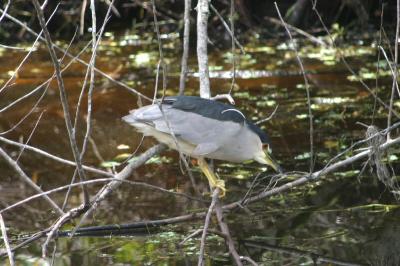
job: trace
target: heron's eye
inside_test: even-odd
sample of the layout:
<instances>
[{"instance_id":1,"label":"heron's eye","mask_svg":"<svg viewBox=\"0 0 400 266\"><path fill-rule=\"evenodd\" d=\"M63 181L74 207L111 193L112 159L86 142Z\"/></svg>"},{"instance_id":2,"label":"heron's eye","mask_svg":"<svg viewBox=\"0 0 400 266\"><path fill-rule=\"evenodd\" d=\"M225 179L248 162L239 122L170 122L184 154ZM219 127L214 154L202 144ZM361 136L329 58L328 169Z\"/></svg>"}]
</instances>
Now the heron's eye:
<instances>
[{"instance_id":1,"label":"heron's eye","mask_svg":"<svg viewBox=\"0 0 400 266\"><path fill-rule=\"evenodd\" d=\"M270 148L269 144L265 143L267 144L262 144L262 146L263 150L268 152L269 153L273 152L272 151Z\"/></svg>"}]
</instances>

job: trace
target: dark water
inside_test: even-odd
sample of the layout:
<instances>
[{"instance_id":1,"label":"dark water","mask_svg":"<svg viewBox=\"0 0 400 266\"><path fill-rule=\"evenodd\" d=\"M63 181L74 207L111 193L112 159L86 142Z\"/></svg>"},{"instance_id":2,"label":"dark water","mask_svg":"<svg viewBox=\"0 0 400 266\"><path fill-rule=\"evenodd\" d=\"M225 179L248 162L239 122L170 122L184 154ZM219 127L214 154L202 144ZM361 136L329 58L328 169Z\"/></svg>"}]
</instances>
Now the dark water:
<instances>
[{"instance_id":1,"label":"dark water","mask_svg":"<svg viewBox=\"0 0 400 266\"><path fill-rule=\"evenodd\" d=\"M227 220L234 238L238 241L239 253L265 265L313 265L313 259L330 258L335 260L333 264L354 263L381 265L398 265L400 245L399 206L392 193L378 179L369 165L362 171L365 161L355 163L318 181L250 205L227 215ZM308 171L310 154L308 114L304 81L293 53L285 43L254 40L245 46L246 55L238 55L236 85L232 93L238 107L254 122L267 117L279 106L272 119L261 126L271 136L273 153L286 171ZM321 169L335 155L348 147L351 143L364 137L366 128L357 122L385 127L387 113L351 75L340 62L337 51L300 42L300 54L308 74L314 119L315 169ZM179 225L162 227L158 234L142 234L138 236L61 238L57 240L55 265L112 265L116 264L151 265L179 265L196 263L199 249L199 238L192 238L180 247L179 242L202 225L202 221L192 221ZM119 119L137 105L137 97L132 93L97 75L93 101L93 123L92 140L84 160L85 164L100 167L116 165L140 145L142 137ZM206 209L202 203L160 192L124 184L108 198L88 221L86 225L117 224L166 218ZM150 39L128 36L122 41L106 40L98 53L96 67L148 96L153 98L155 74L158 60L157 45ZM31 145L63 158L72 159L64 123L56 82L52 82L44 98L25 121L13 131L3 136L22 143L28 139L41 113L43 114L29 141ZM255 195L276 181L271 179L272 173L256 163L234 165L215 161L218 174L225 179L228 191L222 202L227 203L243 198L257 175L258 180L250 193ZM187 175L182 172L175 152L167 151L137 170L130 180L142 181L174 191L191 194L192 188ZM372 40L341 48L346 59L386 103L391 89L391 82L387 67L383 61L377 86L374 75L376 70L376 49ZM1 108L34 88L51 76L53 69L45 49L40 46L19 72L13 86L7 89L0 98ZM44 190L68 184L73 174L74 169L29 151L24 151L19 162L24 171ZM35 200L3 214L11 239L22 233L35 232L52 224L56 218L45 201ZM4 208L34 193L4 162L0 160L0 207ZM230 87L230 52L215 49L210 55L212 94L228 93ZM180 57L177 39L170 35L163 43L168 70L167 95L176 95L178 86ZM3 132L16 124L32 107L43 92L43 88L31 97L0 114L0 128ZM75 62L63 75L73 113L74 114L86 69ZM231 265L223 239L211 234L207 241L207 264ZM0 82L4 84L26 52L0 50ZM18 263L45 265L46 261L41 258L41 241L15 253ZM195 77L196 59L191 56L190 65L191 73L187 83L186 94L197 95L199 86ZM78 118L78 141L80 145L85 131L86 97ZM82 198L80 189L73 189L68 204L69 208L78 205ZM395 174L399 172L398 150L394 149L388 159ZM200 190L206 191L207 183L195 166L193 171ZM21 149L2 143L2 147L16 160ZM156 143L153 139L145 138L137 153L142 152ZM51 195L53 200L61 204L65 196L64 192ZM101 184L89 186L92 195L100 188ZM70 51L75 54L83 47L76 45ZM278 181L278 185L294 179L289 177ZM395 101L395 109L399 110L400 102ZM328 262L317 262L322 265L333 265ZM89 54L82 56L89 61ZM161 96L161 81L158 95ZM114 166L118 171L123 166ZM99 177L90 173L91 178Z\"/></svg>"}]
</instances>

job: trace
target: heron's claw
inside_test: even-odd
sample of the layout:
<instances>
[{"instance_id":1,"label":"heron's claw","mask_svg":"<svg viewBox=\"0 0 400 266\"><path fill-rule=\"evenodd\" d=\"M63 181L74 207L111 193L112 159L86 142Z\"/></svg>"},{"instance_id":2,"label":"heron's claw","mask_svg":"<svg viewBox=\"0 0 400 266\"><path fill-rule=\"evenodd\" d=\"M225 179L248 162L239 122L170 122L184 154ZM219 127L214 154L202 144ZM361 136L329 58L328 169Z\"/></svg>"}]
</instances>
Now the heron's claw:
<instances>
[{"instance_id":1,"label":"heron's claw","mask_svg":"<svg viewBox=\"0 0 400 266\"><path fill-rule=\"evenodd\" d=\"M214 184L211 184L211 187L215 188L219 188L220 190L219 198L221 198L225 197L226 191L225 185L225 181L220 179L216 179Z\"/></svg>"}]
</instances>

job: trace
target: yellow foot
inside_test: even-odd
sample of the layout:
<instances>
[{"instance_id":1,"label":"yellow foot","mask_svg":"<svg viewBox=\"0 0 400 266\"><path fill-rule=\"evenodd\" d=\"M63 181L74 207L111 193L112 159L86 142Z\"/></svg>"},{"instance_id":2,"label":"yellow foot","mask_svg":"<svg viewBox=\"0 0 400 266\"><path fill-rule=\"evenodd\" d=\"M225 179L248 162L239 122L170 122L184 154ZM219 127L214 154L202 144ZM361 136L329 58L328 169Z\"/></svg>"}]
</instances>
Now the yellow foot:
<instances>
[{"instance_id":1,"label":"yellow foot","mask_svg":"<svg viewBox=\"0 0 400 266\"><path fill-rule=\"evenodd\" d=\"M220 179L213 179L209 180L210 185L213 191L215 188L219 188L220 191L219 198L223 198L225 195L226 194L225 181Z\"/></svg>"},{"instance_id":2,"label":"yellow foot","mask_svg":"<svg viewBox=\"0 0 400 266\"><path fill-rule=\"evenodd\" d=\"M225 181L220 179L217 179L215 183L216 184L211 184L211 187L215 188L219 188L220 190L219 198L221 198L225 197L226 191L225 185Z\"/></svg>"},{"instance_id":3,"label":"yellow foot","mask_svg":"<svg viewBox=\"0 0 400 266\"><path fill-rule=\"evenodd\" d=\"M210 168L204 158L198 158L198 161L200 168L203 172L209 181L211 188L218 188L220 189L220 193L219 197L221 198L225 196L226 193L225 184L224 180L219 179L216 175Z\"/></svg>"}]
</instances>

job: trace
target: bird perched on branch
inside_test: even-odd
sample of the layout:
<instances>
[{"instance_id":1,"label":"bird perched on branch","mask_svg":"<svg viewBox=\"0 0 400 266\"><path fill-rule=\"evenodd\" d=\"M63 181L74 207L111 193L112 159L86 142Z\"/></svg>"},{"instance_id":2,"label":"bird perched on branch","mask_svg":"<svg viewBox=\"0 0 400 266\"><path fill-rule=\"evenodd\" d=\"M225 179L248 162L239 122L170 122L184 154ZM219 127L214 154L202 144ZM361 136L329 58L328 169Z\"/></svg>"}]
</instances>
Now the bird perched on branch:
<instances>
[{"instance_id":1,"label":"bird perched on branch","mask_svg":"<svg viewBox=\"0 0 400 266\"><path fill-rule=\"evenodd\" d=\"M211 186L220 188L221 192L220 196L224 196L226 191L224 181L218 178L206 162L205 158L215 159L237 163L249 160L253 160L270 166L276 171L282 172L279 166L270 156L270 141L267 135L258 127L246 119L242 112L230 105L216 101L193 96L174 96L165 98L162 102L152 104L130 111L130 114L121 118L126 122L134 127L146 136L151 136L170 147L198 160L200 168L208 179Z\"/></svg>"}]
</instances>

